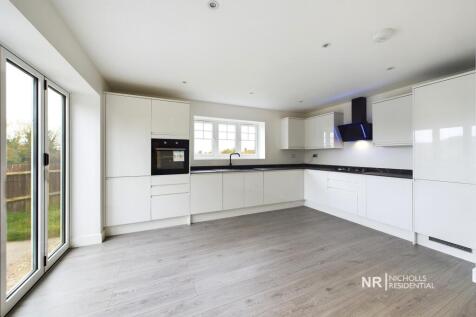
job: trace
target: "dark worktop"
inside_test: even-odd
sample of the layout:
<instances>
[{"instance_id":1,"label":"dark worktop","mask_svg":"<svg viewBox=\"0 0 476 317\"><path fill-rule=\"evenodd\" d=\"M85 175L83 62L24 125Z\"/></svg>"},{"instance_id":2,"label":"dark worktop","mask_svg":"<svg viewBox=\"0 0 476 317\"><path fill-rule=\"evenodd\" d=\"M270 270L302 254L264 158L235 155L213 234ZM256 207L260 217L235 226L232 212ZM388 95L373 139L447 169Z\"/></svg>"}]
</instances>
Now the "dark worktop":
<instances>
[{"instance_id":1,"label":"dark worktop","mask_svg":"<svg viewBox=\"0 0 476 317\"><path fill-rule=\"evenodd\" d=\"M306 169L327 171L336 172L368 175L390 177L399 178L412 179L412 170L381 168L365 167L347 166L333 165L311 164L266 164L262 165L236 165L230 166L226 165L220 166L191 166L191 174L206 173L229 172L265 171L278 170L301 169Z\"/></svg>"}]
</instances>

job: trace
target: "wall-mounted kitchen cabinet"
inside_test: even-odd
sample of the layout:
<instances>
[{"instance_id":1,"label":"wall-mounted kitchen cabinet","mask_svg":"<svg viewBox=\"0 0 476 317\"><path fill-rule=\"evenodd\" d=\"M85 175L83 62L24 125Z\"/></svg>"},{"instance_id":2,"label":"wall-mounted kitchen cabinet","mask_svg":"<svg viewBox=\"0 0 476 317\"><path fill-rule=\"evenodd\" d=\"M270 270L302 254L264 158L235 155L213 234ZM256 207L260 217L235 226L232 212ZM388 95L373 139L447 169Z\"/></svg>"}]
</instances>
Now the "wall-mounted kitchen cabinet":
<instances>
[{"instance_id":1,"label":"wall-mounted kitchen cabinet","mask_svg":"<svg viewBox=\"0 0 476 317\"><path fill-rule=\"evenodd\" d=\"M305 149L325 149L342 148L343 146L337 127L343 123L343 113L331 112L324 114L307 118L306 118L304 123L305 129Z\"/></svg>"},{"instance_id":2,"label":"wall-mounted kitchen cabinet","mask_svg":"<svg viewBox=\"0 0 476 317\"><path fill-rule=\"evenodd\" d=\"M152 134L158 138L183 139L189 139L190 109L190 105L185 102L172 101L157 99L152 99L152 111L151 130Z\"/></svg>"},{"instance_id":3,"label":"wall-mounted kitchen cabinet","mask_svg":"<svg viewBox=\"0 0 476 317\"><path fill-rule=\"evenodd\" d=\"M391 98L373 103L372 107L373 141L376 146L411 146L413 141L412 118L412 95L410 94L400 96Z\"/></svg>"},{"instance_id":4,"label":"wall-mounted kitchen cabinet","mask_svg":"<svg viewBox=\"0 0 476 317\"><path fill-rule=\"evenodd\" d=\"M287 117L281 119L281 149L304 149L305 147L304 119L302 118Z\"/></svg>"},{"instance_id":5,"label":"wall-mounted kitchen cabinet","mask_svg":"<svg viewBox=\"0 0 476 317\"><path fill-rule=\"evenodd\" d=\"M150 175L151 164L150 161L150 148L151 144L150 129L150 122L151 100L147 98L114 94L106 94L106 177L143 176Z\"/></svg>"}]
</instances>

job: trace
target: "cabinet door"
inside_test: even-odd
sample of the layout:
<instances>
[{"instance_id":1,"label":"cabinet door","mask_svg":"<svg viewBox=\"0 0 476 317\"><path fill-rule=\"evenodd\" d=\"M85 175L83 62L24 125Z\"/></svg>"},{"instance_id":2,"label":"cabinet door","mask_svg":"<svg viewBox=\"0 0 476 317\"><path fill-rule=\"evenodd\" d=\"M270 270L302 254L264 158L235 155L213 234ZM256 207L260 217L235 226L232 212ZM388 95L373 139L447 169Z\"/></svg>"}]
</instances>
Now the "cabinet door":
<instances>
[{"instance_id":1,"label":"cabinet door","mask_svg":"<svg viewBox=\"0 0 476 317\"><path fill-rule=\"evenodd\" d=\"M334 172L328 172L327 187L327 194L328 206L334 209L364 216L366 208L365 195L365 180L363 175L350 174Z\"/></svg>"},{"instance_id":2,"label":"cabinet door","mask_svg":"<svg viewBox=\"0 0 476 317\"><path fill-rule=\"evenodd\" d=\"M304 183L305 181L304 190L304 199L311 202L322 205L328 205L327 190L327 183L328 173L324 171L310 170L304 170Z\"/></svg>"},{"instance_id":3,"label":"cabinet door","mask_svg":"<svg viewBox=\"0 0 476 317\"><path fill-rule=\"evenodd\" d=\"M166 138L189 139L189 131L190 115L189 104L180 102L176 102L154 99L152 101L152 134Z\"/></svg>"},{"instance_id":4,"label":"cabinet door","mask_svg":"<svg viewBox=\"0 0 476 317\"><path fill-rule=\"evenodd\" d=\"M280 171L268 171L264 172L264 204L270 204L303 200L304 192L304 183L303 170L284 170Z\"/></svg>"},{"instance_id":5,"label":"cabinet door","mask_svg":"<svg viewBox=\"0 0 476 317\"><path fill-rule=\"evenodd\" d=\"M245 207L259 206L263 204L263 172L245 172L244 175L245 203Z\"/></svg>"},{"instance_id":6,"label":"cabinet door","mask_svg":"<svg viewBox=\"0 0 476 317\"><path fill-rule=\"evenodd\" d=\"M183 216L186 216L190 214L190 198L189 193L181 193L177 194L171 194L156 196L152 196L151 201L151 216L152 220L160 219L164 219Z\"/></svg>"},{"instance_id":7,"label":"cabinet door","mask_svg":"<svg viewBox=\"0 0 476 317\"><path fill-rule=\"evenodd\" d=\"M223 186L222 179L222 173L208 173L206 174L195 174L191 175L191 213L196 214L209 212L222 210L222 204L223 194L222 190Z\"/></svg>"},{"instance_id":8,"label":"cabinet door","mask_svg":"<svg viewBox=\"0 0 476 317\"><path fill-rule=\"evenodd\" d=\"M476 248L476 236L475 232L476 224L476 206L475 202L476 192L476 186L474 185L432 181L415 180L414 186L415 188L414 196L415 212L415 231L419 233L437 238L471 248Z\"/></svg>"},{"instance_id":9,"label":"cabinet door","mask_svg":"<svg viewBox=\"0 0 476 317\"><path fill-rule=\"evenodd\" d=\"M106 184L106 226L111 226L127 224L148 221L151 219L150 214L150 177L122 177L120 178L115 178L107 179Z\"/></svg>"},{"instance_id":10,"label":"cabinet door","mask_svg":"<svg viewBox=\"0 0 476 317\"><path fill-rule=\"evenodd\" d=\"M141 176L150 175L151 171L150 155L151 137L150 121L151 109L151 100L146 98L106 94L106 177Z\"/></svg>"},{"instance_id":11,"label":"cabinet door","mask_svg":"<svg viewBox=\"0 0 476 317\"><path fill-rule=\"evenodd\" d=\"M476 90L475 74L471 73L414 88L414 175L415 179L435 180L444 181L476 184L476 102L475 98Z\"/></svg>"},{"instance_id":12,"label":"cabinet door","mask_svg":"<svg viewBox=\"0 0 476 317\"><path fill-rule=\"evenodd\" d=\"M412 198L413 180L373 176L366 176L366 206L367 204L366 216L370 219L389 225L410 231L412 230Z\"/></svg>"},{"instance_id":13,"label":"cabinet door","mask_svg":"<svg viewBox=\"0 0 476 317\"><path fill-rule=\"evenodd\" d=\"M223 210L230 209L243 208L245 204L245 191L244 178L246 173L234 172L227 173L223 173Z\"/></svg>"},{"instance_id":14,"label":"cabinet door","mask_svg":"<svg viewBox=\"0 0 476 317\"><path fill-rule=\"evenodd\" d=\"M319 127L318 125L319 117L310 117L312 118L307 118L305 121L305 141L306 149L316 149L320 148L319 145L319 130L318 132Z\"/></svg>"},{"instance_id":15,"label":"cabinet door","mask_svg":"<svg viewBox=\"0 0 476 317\"><path fill-rule=\"evenodd\" d=\"M373 142L378 146L391 146L412 145L412 95L403 96L394 98L373 104L372 108L373 128Z\"/></svg>"},{"instance_id":16,"label":"cabinet door","mask_svg":"<svg viewBox=\"0 0 476 317\"><path fill-rule=\"evenodd\" d=\"M304 119L298 118L293 118L289 117L281 119L281 149L304 149L305 144Z\"/></svg>"}]
</instances>

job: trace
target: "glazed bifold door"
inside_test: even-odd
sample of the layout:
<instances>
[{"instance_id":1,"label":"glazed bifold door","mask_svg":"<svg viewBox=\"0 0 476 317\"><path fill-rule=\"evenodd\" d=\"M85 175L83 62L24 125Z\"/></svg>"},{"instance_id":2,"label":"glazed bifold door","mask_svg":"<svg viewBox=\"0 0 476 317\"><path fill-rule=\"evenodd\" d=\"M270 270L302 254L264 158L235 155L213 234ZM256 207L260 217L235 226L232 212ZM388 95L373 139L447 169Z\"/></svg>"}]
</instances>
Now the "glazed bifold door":
<instances>
[{"instance_id":1,"label":"glazed bifold door","mask_svg":"<svg viewBox=\"0 0 476 317\"><path fill-rule=\"evenodd\" d=\"M1 271L0 279L1 301L1 315L4 316L44 273L65 251L69 245L67 195L67 115L68 95L60 88L46 79L34 69L0 46L0 124L0 151L1 171L0 186L1 208L0 219L1 255L0 259Z\"/></svg>"}]
</instances>

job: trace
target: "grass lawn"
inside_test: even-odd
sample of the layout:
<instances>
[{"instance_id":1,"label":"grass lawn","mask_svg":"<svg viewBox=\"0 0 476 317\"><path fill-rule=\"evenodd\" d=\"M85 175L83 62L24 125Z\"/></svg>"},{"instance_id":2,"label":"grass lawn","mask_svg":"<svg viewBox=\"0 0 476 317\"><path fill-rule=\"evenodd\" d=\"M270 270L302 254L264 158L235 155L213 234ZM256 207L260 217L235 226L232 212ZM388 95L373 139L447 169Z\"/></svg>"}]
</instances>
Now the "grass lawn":
<instances>
[{"instance_id":1,"label":"grass lawn","mask_svg":"<svg viewBox=\"0 0 476 317\"><path fill-rule=\"evenodd\" d=\"M31 212L21 211L16 212L9 211L7 214L7 241L16 241L29 240L31 236ZM60 233L60 227L61 223L60 210L59 206L52 205L49 209L48 216L48 237L59 237Z\"/></svg>"}]
</instances>

